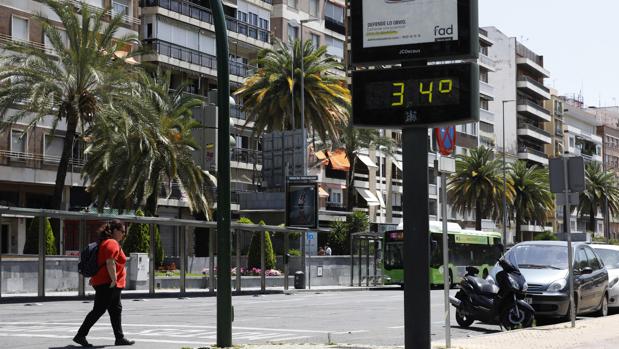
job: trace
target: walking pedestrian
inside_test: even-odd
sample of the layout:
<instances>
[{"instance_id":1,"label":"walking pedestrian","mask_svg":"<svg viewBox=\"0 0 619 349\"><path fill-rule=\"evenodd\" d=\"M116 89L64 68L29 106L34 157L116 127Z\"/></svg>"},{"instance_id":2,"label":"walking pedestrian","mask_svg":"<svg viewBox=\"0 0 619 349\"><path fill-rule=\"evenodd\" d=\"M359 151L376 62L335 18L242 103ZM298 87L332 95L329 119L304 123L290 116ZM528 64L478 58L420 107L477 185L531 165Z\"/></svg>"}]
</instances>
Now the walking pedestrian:
<instances>
[{"instance_id":1,"label":"walking pedestrian","mask_svg":"<svg viewBox=\"0 0 619 349\"><path fill-rule=\"evenodd\" d=\"M326 244L325 253L326 256L330 256L332 255L332 251L329 245L330 244Z\"/></svg>"},{"instance_id":2,"label":"walking pedestrian","mask_svg":"<svg viewBox=\"0 0 619 349\"><path fill-rule=\"evenodd\" d=\"M104 225L99 229L100 233L99 247L97 261L100 268L96 274L90 279L90 283L96 291L93 309L87 315L73 340L84 347L93 347L86 339L90 329L106 311L109 313L111 323L115 338L115 345L132 345L136 342L124 338L121 321L122 306L121 303L121 290L126 286L126 273L125 266L127 258L122 249L120 243L126 237L126 229L123 223L119 220L114 220L109 223Z\"/></svg>"}]
</instances>

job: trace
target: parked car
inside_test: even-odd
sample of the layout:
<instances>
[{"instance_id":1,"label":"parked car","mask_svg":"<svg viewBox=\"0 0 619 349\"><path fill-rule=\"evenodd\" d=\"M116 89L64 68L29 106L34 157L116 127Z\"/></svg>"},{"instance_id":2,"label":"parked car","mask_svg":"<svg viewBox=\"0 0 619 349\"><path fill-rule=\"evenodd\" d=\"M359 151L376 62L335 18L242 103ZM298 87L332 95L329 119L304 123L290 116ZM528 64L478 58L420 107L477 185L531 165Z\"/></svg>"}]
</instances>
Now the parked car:
<instances>
[{"instance_id":1,"label":"parked car","mask_svg":"<svg viewBox=\"0 0 619 349\"><path fill-rule=\"evenodd\" d=\"M528 285L525 300L535 308L537 318L545 317L569 318L569 299L567 241L526 241L515 245L504 255L510 262L518 267L527 281ZM572 244L574 260L574 297L577 314L592 313L601 316L606 316L608 312L608 273L600 258L588 244L576 242ZM500 267L495 265L488 276L493 280Z\"/></svg>"},{"instance_id":2,"label":"parked car","mask_svg":"<svg viewBox=\"0 0 619 349\"><path fill-rule=\"evenodd\" d=\"M619 246L613 245L592 244L591 246L602 260L609 274L609 284L608 288L609 300L609 307L618 308L619 306Z\"/></svg>"}]
</instances>

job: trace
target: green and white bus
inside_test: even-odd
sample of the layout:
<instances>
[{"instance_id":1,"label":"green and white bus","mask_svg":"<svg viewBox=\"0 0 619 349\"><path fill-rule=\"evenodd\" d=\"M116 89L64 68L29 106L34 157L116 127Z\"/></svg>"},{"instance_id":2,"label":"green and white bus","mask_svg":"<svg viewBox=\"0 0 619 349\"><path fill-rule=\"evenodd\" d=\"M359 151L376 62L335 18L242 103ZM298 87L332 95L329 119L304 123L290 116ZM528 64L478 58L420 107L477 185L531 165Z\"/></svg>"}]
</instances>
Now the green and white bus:
<instances>
[{"instance_id":1,"label":"green and white bus","mask_svg":"<svg viewBox=\"0 0 619 349\"><path fill-rule=\"evenodd\" d=\"M463 229L456 223L448 223L449 275L450 284L458 283L464 275L466 266L476 266L480 271L480 276L485 278L490 270L502 253L501 233ZM403 247L404 233L402 229L384 232L383 271L385 284L404 284L403 258L404 252ZM429 221L431 250L430 271L430 284L435 286L443 285L443 253L442 222L436 221Z\"/></svg>"}]
</instances>

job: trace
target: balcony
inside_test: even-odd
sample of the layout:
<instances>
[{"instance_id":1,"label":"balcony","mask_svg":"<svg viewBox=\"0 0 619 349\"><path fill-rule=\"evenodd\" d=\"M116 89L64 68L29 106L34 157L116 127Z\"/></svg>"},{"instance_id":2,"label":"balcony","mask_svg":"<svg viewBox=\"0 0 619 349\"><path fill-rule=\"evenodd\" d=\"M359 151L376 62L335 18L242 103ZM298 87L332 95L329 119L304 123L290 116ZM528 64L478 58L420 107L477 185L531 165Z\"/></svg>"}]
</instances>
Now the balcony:
<instances>
[{"instance_id":1,"label":"balcony","mask_svg":"<svg viewBox=\"0 0 619 349\"><path fill-rule=\"evenodd\" d=\"M191 2L180 0L142 0L142 7L159 7L197 20L211 24L214 24L213 16L211 10L207 8ZM238 21L235 17L226 16L226 24L228 30L269 44L270 31L244 22Z\"/></svg>"},{"instance_id":2,"label":"balcony","mask_svg":"<svg viewBox=\"0 0 619 349\"><path fill-rule=\"evenodd\" d=\"M325 28L336 32L340 34L345 35L345 27L343 22L339 19L332 18L327 16L325 16Z\"/></svg>"},{"instance_id":3,"label":"balcony","mask_svg":"<svg viewBox=\"0 0 619 349\"><path fill-rule=\"evenodd\" d=\"M523 136L531 138L535 140L540 141L549 145L552 141L550 133L540 128L529 123L519 121L518 123L517 136Z\"/></svg>"},{"instance_id":4,"label":"balcony","mask_svg":"<svg viewBox=\"0 0 619 349\"><path fill-rule=\"evenodd\" d=\"M242 111L242 106L234 104L236 105L230 105L230 117L242 120L246 120L246 117L245 112Z\"/></svg>"},{"instance_id":5,"label":"balcony","mask_svg":"<svg viewBox=\"0 0 619 349\"><path fill-rule=\"evenodd\" d=\"M481 53L480 52L478 61L480 66L481 66L492 72L496 71L496 64L494 60L485 55Z\"/></svg>"},{"instance_id":6,"label":"balcony","mask_svg":"<svg viewBox=\"0 0 619 349\"><path fill-rule=\"evenodd\" d=\"M551 122L551 116L550 112L543 107L537 104L536 103L525 98L518 98L517 110L518 112L531 117L540 119L547 122Z\"/></svg>"},{"instance_id":7,"label":"balcony","mask_svg":"<svg viewBox=\"0 0 619 349\"><path fill-rule=\"evenodd\" d=\"M46 48L44 44L31 41L25 41L14 38L9 35L4 34L0 34L0 46L4 47L6 45L11 43L15 44L28 46L32 48L39 49L43 51L49 55L55 55L55 51L50 48Z\"/></svg>"},{"instance_id":8,"label":"balcony","mask_svg":"<svg viewBox=\"0 0 619 349\"><path fill-rule=\"evenodd\" d=\"M520 144L518 148L518 159L533 161L546 166L548 165L548 156L544 152L535 149L526 145Z\"/></svg>"},{"instance_id":9,"label":"balcony","mask_svg":"<svg viewBox=\"0 0 619 349\"><path fill-rule=\"evenodd\" d=\"M537 98L542 98L547 100L551 99L550 90L541 83L527 76L519 76L517 80L517 88L518 88L530 95Z\"/></svg>"},{"instance_id":10,"label":"balcony","mask_svg":"<svg viewBox=\"0 0 619 349\"><path fill-rule=\"evenodd\" d=\"M157 39L147 39L143 40L144 46L149 47L154 53L179 60L185 62L214 70L216 70L217 66L216 56L195 50ZM244 78L252 74L255 68L254 66L244 64L237 62L229 62L230 74Z\"/></svg>"},{"instance_id":11,"label":"balcony","mask_svg":"<svg viewBox=\"0 0 619 349\"><path fill-rule=\"evenodd\" d=\"M516 63L521 67L535 74L543 76L547 78L550 77L550 72L543 67L543 56L538 55L533 52L523 45L517 42L516 53Z\"/></svg>"},{"instance_id":12,"label":"balcony","mask_svg":"<svg viewBox=\"0 0 619 349\"><path fill-rule=\"evenodd\" d=\"M262 152L258 150L249 149L243 148L231 148L231 161L234 162L247 164L254 165L262 165Z\"/></svg>"},{"instance_id":13,"label":"balcony","mask_svg":"<svg viewBox=\"0 0 619 349\"><path fill-rule=\"evenodd\" d=\"M480 97L491 101L494 100L494 86L491 85L485 82L480 80L479 85L480 90L479 91L481 96Z\"/></svg>"},{"instance_id":14,"label":"balcony","mask_svg":"<svg viewBox=\"0 0 619 349\"><path fill-rule=\"evenodd\" d=\"M493 124L495 123L495 117L494 113L484 109L480 109L480 121L482 121L486 123Z\"/></svg>"},{"instance_id":15,"label":"balcony","mask_svg":"<svg viewBox=\"0 0 619 349\"><path fill-rule=\"evenodd\" d=\"M488 32L485 30L481 28L478 29L479 37L480 41L481 41L487 44L488 45L493 45L494 43L488 36Z\"/></svg>"},{"instance_id":16,"label":"balcony","mask_svg":"<svg viewBox=\"0 0 619 349\"><path fill-rule=\"evenodd\" d=\"M46 165L57 165L60 161L60 156L35 153L11 151L9 150L0 150L0 165L8 165L16 162L25 164L24 167L35 168L42 168ZM78 170L73 172L79 172L87 160L83 157L74 157L69 159L69 173L73 169Z\"/></svg>"},{"instance_id":17,"label":"balcony","mask_svg":"<svg viewBox=\"0 0 619 349\"><path fill-rule=\"evenodd\" d=\"M121 18L122 21L127 24L131 24L140 25L141 23L140 19L130 16L123 15ZM87 4L85 5L92 11L98 12L102 12L104 9L99 7ZM80 9L82 5L80 1L73 0L69 0L69 2L73 4L78 9ZM117 14L113 13L111 9L106 11L105 10L105 14L110 16L112 17L116 15Z\"/></svg>"}]
</instances>

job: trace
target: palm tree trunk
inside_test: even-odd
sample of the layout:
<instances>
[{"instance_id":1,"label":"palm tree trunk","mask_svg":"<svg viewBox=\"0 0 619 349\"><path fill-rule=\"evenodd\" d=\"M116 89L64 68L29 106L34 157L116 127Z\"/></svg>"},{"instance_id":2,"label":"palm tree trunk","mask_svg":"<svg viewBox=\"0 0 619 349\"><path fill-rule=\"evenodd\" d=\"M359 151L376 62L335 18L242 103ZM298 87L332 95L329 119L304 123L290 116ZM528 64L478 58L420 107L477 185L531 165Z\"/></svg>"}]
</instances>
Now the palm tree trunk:
<instances>
[{"instance_id":1,"label":"palm tree trunk","mask_svg":"<svg viewBox=\"0 0 619 349\"><path fill-rule=\"evenodd\" d=\"M147 199L145 207L145 216L149 216L152 217L156 216L157 210L158 200L160 187L160 183L159 179L157 179L156 179L153 184L154 188L153 192L151 194ZM160 171L155 171L157 172L154 172L157 177L158 178L159 172Z\"/></svg>"},{"instance_id":2,"label":"palm tree trunk","mask_svg":"<svg viewBox=\"0 0 619 349\"><path fill-rule=\"evenodd\" d=\"M477 200L476 202L475 209L475 229L477 230L481 230L482 214L482 206L483 204L481 200Z\"/></svg>"},{"instance_id":3,"label":"palm tree trunk","mask_svg":"<svg viewBox=\"0 0 619 349\"><path fill-rule=\"evenodd\" d=\"M595 233L595 216L597 205L593 205L593 202L590 209L589 218L589 225L592 233Z\"/></svg>"},{"instance_id":4,"label":"palm tree trunk","mask_svg":"<svg viewBox=\"0 0 619 349\"><path fill-rule=\"evenodd\" d=\"M521 240L517 242L525 241L522 235L521 226L521 218L520 214L518 210L516 210L515 225L516 225L515 229L516 237L520 239Z\"/></svg>"},{"instance_id":5,"label":"palm tree trunk","mask_svg":"<svg viewBox=\"0 0 619 349\"><path fill-rule=\"evenodd\" d=\"M68 108L67 113L67 129L64 141L62 153L58 167L57 172L53 196L51 202L51 209L55 209L57 210L61 209L62 199L69 162L72 155L74 137L75 137L78 120L76 111L72 108Z\"/></svg>"}]
</instances>

